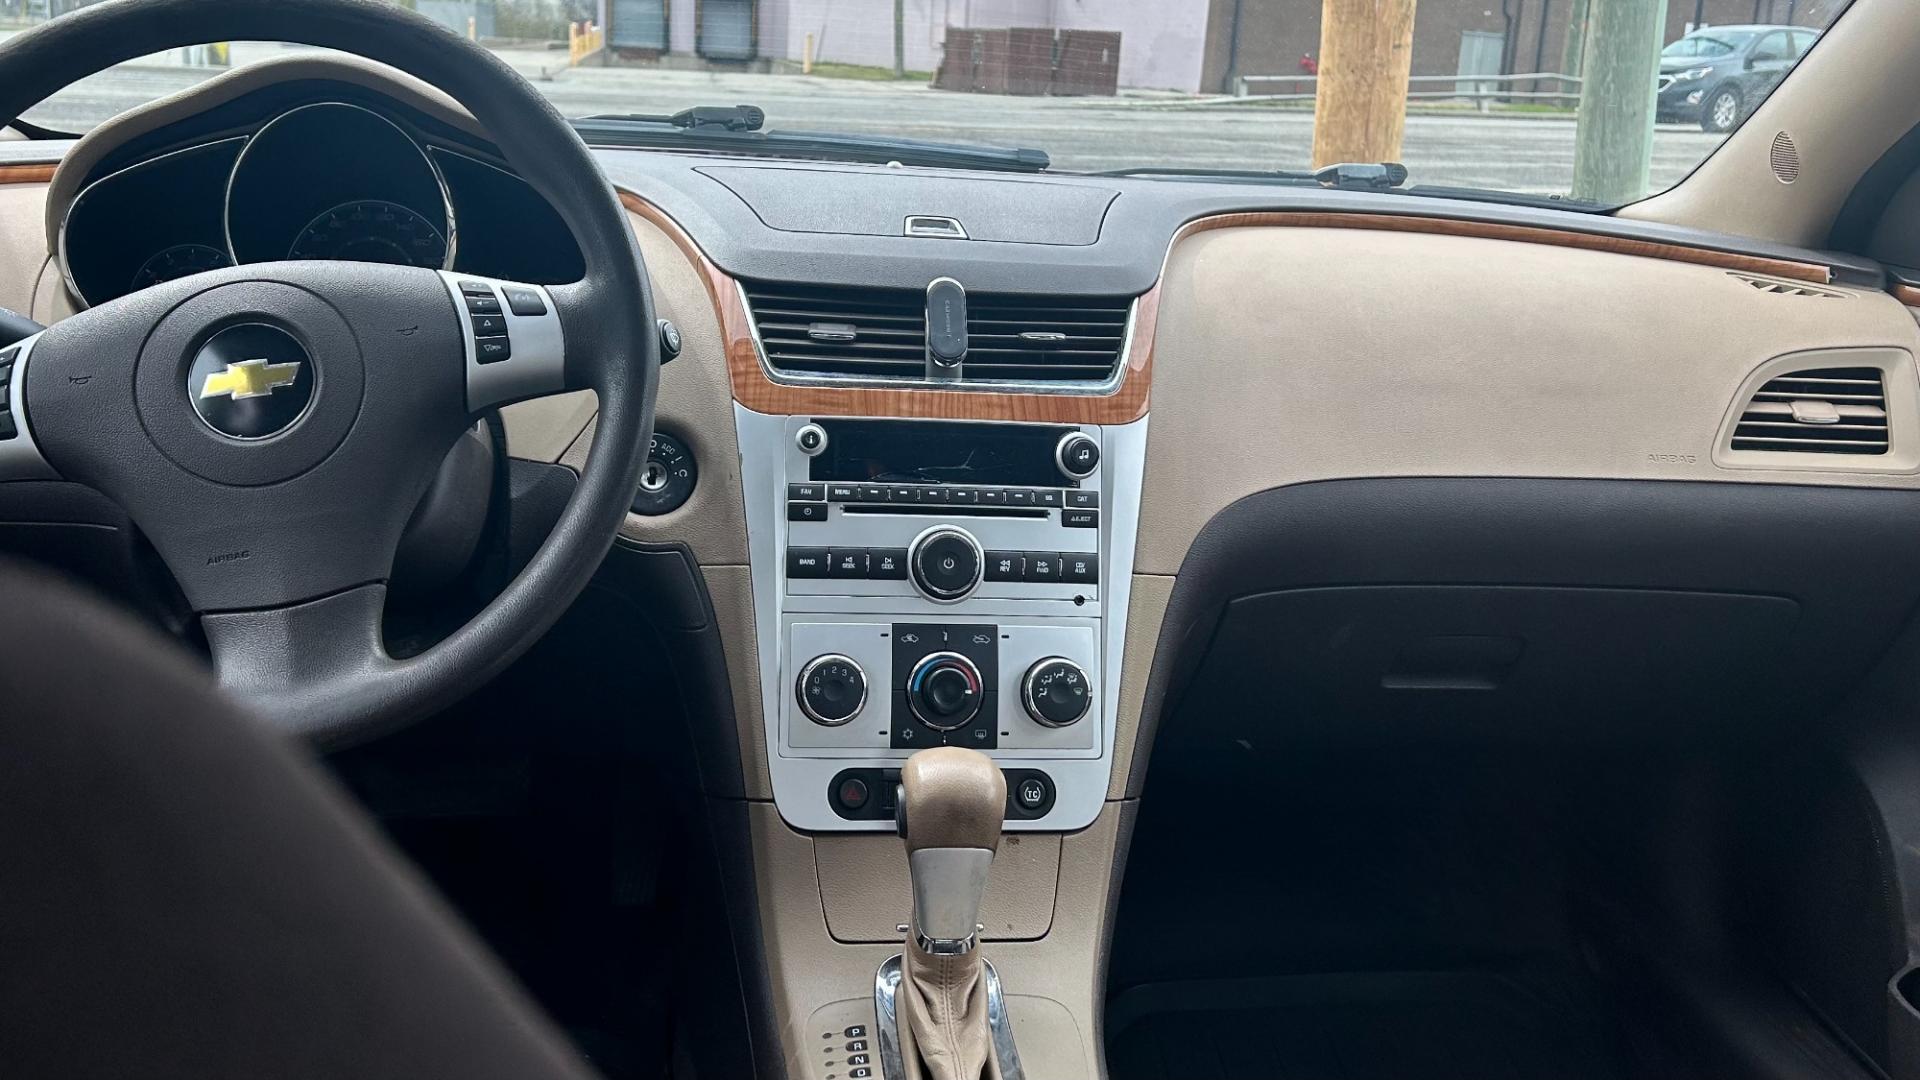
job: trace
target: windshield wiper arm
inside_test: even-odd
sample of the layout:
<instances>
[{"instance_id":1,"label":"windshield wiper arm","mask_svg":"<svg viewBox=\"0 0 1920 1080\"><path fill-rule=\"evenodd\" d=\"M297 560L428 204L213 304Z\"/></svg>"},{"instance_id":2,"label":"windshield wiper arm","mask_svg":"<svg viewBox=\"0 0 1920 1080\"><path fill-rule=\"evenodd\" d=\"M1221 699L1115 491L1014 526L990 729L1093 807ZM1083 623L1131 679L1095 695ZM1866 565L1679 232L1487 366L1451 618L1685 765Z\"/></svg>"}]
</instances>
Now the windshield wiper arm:
<instances>
[{"instance_id":1,"label":"windshield wiper arm","mask_svg":"<svg viewBox=\"0 0 1920 1080\"><path fill-rule=\"evenodd\" d=\"M1347 190L1384 190L1400 187L1408 179L1408 171L1404 165L1396 162L1378 163L1337 163L1314 170L1312 178L1323 187Z\"/></svg>"},{"instance_id":2,"label":"windshield wiper arm","mask_svg":"<svg viewBox=\"0 0 1920 1080\"><path fill-rule=\"evenodd\" d=\"M729 106L698 106L670 114L596 114L576 119L588 121L613 121L665 125L688 130L712 126L717 126L730 131L757 131L765 124L765 111L759 107L751 105Z\"/></svg>"},{"instance_id":3,"label":"windshield wiper arm","mask_svg":"<svg viewBox=\"0 0 1920 1080\"><path fill-rule=\"evenodd\" d=\"M758 155L968 169L1039 172L1050 167L1050 157L1042 150L926 141L879 135L798 131L761 131L765 112L754 105L697 107L671 115L597 115L572 120L573 127L585 140L594 145L703 150Z\"/></svg>"},{"instance_id":4,"label":"windshield wiper arm","mask_svg":"<svg viewBox=\"0 0 1920 1080\"><path fill-rule=\"evenodd\" d=\"M1231 169L1184 167L1145 167L1096 172L1088 175L1127 177L1131 176L1260 181L1289 184L1309 184L1345 190L1385 190L1399 187L1407 180L1408 172L1404 165L1397 163L1339 163L1311 171Z\"/></svg>"}]
</instances>

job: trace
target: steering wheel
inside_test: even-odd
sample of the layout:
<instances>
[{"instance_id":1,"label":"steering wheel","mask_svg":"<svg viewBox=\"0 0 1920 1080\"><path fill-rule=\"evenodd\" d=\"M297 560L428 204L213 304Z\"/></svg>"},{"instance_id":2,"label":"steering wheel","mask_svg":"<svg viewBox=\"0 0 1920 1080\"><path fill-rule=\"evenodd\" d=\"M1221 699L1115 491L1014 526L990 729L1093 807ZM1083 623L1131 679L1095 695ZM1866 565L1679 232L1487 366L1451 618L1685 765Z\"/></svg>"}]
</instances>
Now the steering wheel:
<instances>
[{"instance_id":1,"label":"steering wheel","mask_svg":"<svg viewBox=\"0 0 1920 1080\"><path fill-rule=\"evenodd\" d=\"M151 541L200 619L221 685L281 729L331 746L361 740L416 719L469 693L529 648L581 592L610 548L634 491L650 437L659 362L650 289L640 253L617 197L580 137L532 86L492 54L407 10L376 0L112 0L52 20L0 46L0 126L74 80L143 54L214 40L281 40L342 50L393 66L443 89L474 115L515 170L555 207L585 257L581 282L547 288L386 264L291 262L244 265L158 285L69 317L26 341L12 361L17 437L0 441L0 477L41 474L82 483L115 500ZM516 399L591 388L600 410L590 456L572 498L537 555L488 607L424 654L395 660L383 648L380 623L393 556L407 520L451 445L484 411ZM508 341L475 346L488 314L504 323Z\"/></svg>"}]
</instances>

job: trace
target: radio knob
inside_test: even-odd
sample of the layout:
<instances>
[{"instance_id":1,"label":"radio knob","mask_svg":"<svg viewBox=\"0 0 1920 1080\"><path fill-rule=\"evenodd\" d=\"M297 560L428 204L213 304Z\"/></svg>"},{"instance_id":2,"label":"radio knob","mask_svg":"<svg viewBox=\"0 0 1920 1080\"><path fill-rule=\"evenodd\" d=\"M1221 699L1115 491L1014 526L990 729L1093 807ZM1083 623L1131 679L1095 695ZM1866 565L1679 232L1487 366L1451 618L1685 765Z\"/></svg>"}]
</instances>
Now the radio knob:
<instances>
[{"instance_id":1,"label":"radio knob","mask_svg":"<svg viewBox=\"0 0 1920 1080\"><path fill-rule=\"evenodd\" d=\"M943 732L955 730L969 723L982 708L984 688L981 675L976 665L964 655L949 651L925 655L911 670L906 684L909 707L917 718L930 728Z\"/></svg>"},{"instance_id":2,"label":"radio knob","mask_svg":"<svg viewBox=\"0 0 1920 1080\"><path fill-rule=\"evenodd\" d=\"M1055 656L1041 659L1030 667L1024 677L1022 687L1022 702L1029 716L1038 723L1051 728L1062 728L1076 723L1087 714L1091 701L1089 680L1084 670L1074 662L1062 657Z\"/></svg>"},{"instance_id":3,"label":"radio knob","mask_svg":"<svg viewBox=\"0 0 1920 1080\"><path fill-rule=\"evenodd\" d=\"M981 580L984 554L977 540L964 529L943 525L928 529L917 537L910 548L908 562L911 579L922 594L937 602L953 602L963 599L975 589Z\"/></svg>"},{"instance_id":4,"label":"radio knob","mask_svg":"<svg viewBox=\"0 0 1920 1080\"><path fill-rule=\"evenodd\" d=\"M1062 437L1056 447L1056 464L1063 474L1075 480L1085 479L1095 473L1101 458L1099 442L1082 431L1072 431Z\"/></svg>"},{"instance_id":5,"label":"radio knob","mask_svg":"<svg viewBox=\"0 0 1920 1080\"><path fill-rule=\"evenodd\" d=\"M825 654L812 659L802 669L797 680L796 695L801 710L814 723L830 727L840 726L854 718L864 706L867 696L867 681L862 667L851 658L838 654Z\"/></svg>"}]
</instances>

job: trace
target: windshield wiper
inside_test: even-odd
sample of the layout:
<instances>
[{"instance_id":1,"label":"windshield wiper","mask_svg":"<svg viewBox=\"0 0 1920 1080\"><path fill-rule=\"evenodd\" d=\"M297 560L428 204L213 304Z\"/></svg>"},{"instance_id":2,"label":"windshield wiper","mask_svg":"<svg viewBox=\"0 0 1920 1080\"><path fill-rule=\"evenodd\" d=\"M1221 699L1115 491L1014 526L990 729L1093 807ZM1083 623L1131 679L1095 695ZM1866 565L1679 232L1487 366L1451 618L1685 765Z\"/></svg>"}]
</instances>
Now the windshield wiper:
<instances>
[{"instance_id":1,"label":"windshield wiper","mask_svg":"<svg viewBox=\"0 0 1920 1080\"><path fill-rule=\"evenodd\" d=\"M1048 169L1051 160L1044 150L924 141L877 135L799 131L759 131L765 119L764 111L752 105L698 107L670 115L595 115L572 120L573 128L588 142L595 145L697 150L772 156L967 169L1038 172Z\"/></svg>"},{"instance_id":2,"label":"windshield wiper","mask_svg":"<svg viewBox=\"0 0 1920 1080\"><path fill-rule=\"evenodd\" d=\"M1319 186L1344 190L1385 190L1400 187L1409 176L1405 166L1398 163L1337 163L1313 171L1227 169L1176 167L1149 167L1114 170L1087 174L1104 176L1158 177L1252 181Z\"/></svg>"}]
</instances>

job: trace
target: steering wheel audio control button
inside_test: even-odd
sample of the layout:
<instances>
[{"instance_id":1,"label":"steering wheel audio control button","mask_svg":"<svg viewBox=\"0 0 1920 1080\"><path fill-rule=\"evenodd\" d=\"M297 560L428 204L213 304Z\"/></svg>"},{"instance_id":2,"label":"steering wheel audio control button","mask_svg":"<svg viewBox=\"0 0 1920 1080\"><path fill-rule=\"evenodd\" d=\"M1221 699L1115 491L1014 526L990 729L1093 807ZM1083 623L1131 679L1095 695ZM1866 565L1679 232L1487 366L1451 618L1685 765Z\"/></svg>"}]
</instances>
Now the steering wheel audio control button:
<instances>
[{"instance_id":1,"label":"steering wheel audio control button","mask_svg":"<svg viewBox=\"0 0 1920 1080\"><path fill-rule=\"evenodd\" d=\"M918 590L926 597L937 602L950 603L960 601L973 592L982 579L984 553L978 541L967 531L954 526L944 525L928 529L915 539L909 551L908 563L910 578Z\"/></svg>"},{"instance_id":2,"label":"steering wheel audio control button","mask_svg":"<svg viewBox=\"0 0 1920 1080\"><path fill-rule=\"evenodd\" d=\"M1054 656L1042 659L1031 666L1023 678L1022 689L1022 702L1028 715L1039 724L1051 728L1063 728L1078 722L1088 713L1091 702L1090 682L1085 671L1077 664L1063 657Z\"/></svg>"},{"instance_id":3,"label":"steering wheel audio control button","mask_svg":"<svg viewBox=\"0 0 1920 1080\"><path fill-rule=\"evenodd\" d=\"M867 682L864 671L855 660L840 654L825 654L810 661L803 667L797 682L796 691L798 703L803 713L816 724L835 728L852 720L863 709L867 696Z\"/></svg>"}]
</instances>

